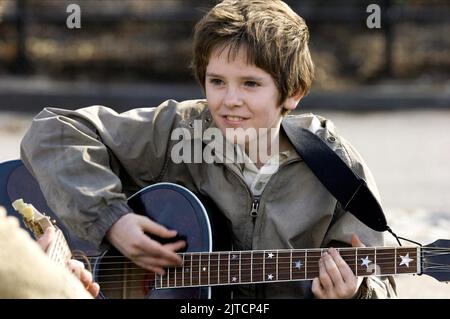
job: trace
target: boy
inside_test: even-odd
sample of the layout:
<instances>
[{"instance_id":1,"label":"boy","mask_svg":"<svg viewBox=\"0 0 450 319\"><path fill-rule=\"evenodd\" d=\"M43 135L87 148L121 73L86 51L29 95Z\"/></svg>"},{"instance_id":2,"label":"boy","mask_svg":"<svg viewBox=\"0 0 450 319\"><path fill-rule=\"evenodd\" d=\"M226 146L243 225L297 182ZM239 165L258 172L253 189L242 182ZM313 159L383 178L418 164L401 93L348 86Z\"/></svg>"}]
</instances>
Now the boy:
<instances>
[{"instance_id":1,"label":"boy","mask_svg":"<svg viewBox=\"0 0 450 319\"><path fill-rule=\"evenodd\" d=\"M208 196L218 207L228 222L235 250L325 247L333 245L363 245L353 233L358 234L366 245L383 245L382 234L372 231L343 209L316 178L294 150L292 131L301 127L308 128L322 138L362 177L366 179L374 193L378 194L370 172L352 146L338 136L329 121L313 115L282 117L294 109L311 86L314 68L308 49L308 30L304 20L281 1L252 0L241 1L225 0L217 5L202 18L195 28L193 67L196 76L206 95L206 100L185 101L180 103L170 100L155 108L137 109L121 114L99 105L74 111L46 108L37 116L22 143L22 159L38 180L50 206L74 232L97 245L106 239L137 264L149 270L162 274L165 266L180 265L181 259L175 252L184 247L186 242L178 241L163 245L150 237L172 238L177 233L131 211L126 202L127 196L152 183L163 181L181 184L195 192ZM266 285L237 285L233 297L300 298L314 297L318 298L387 297L395 295L390 279L366 279L361 283L334 249L330 249L319 261L320 276L312 282L281 283ZM174 149L180 146L173 133L176 129L187 133L181 145L198 142L195 133L199 122L203 138L207 129L218 129L227 145L231 144L241 160L230 159L229 152L215 152L213 162L181 160ZM268 145L268 154L250 151L255 143ZM244 130L253 131L253 135L242 134Z\"/></svg>"}]
</instances>

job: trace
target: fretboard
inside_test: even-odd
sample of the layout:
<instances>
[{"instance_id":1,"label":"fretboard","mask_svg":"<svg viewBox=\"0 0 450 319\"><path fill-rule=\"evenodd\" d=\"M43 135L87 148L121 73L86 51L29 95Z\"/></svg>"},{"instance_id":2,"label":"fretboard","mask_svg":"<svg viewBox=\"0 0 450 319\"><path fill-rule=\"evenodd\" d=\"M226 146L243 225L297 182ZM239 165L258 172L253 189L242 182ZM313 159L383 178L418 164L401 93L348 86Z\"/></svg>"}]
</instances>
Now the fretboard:
<instances>
[{"instance_id":1,"label":"fretboard","mask_svg":"<svg viewBox=\"0 0 450 319\"><path fill-rule=\"evenodd\" d=\"M68 261L70 260L72 256L70 248L61 230L55 228L55 239L51 243L47 250L47 254L52 261L59 265L66 266Z\"/></svg>"},{"instance_id":2,"label":"fretboard","mask_svg":"<svg viewBox=\"0 0 450 319\"><path fill-rule=\"evenodd\" d=\"M280 282L310 280L319 275L319 259L326 249L289 249L287 250L241 251L188 253L179 254L183 259L183 266L167 268L164 276L155 275L155 289L166 288L239 284ZM420 248L412 247L367 247L362 248L341 248L337 249L342 257L350 267L356 276L374 276L393 275L407 273L420 273Z\"/></svg>"}]
</instances>

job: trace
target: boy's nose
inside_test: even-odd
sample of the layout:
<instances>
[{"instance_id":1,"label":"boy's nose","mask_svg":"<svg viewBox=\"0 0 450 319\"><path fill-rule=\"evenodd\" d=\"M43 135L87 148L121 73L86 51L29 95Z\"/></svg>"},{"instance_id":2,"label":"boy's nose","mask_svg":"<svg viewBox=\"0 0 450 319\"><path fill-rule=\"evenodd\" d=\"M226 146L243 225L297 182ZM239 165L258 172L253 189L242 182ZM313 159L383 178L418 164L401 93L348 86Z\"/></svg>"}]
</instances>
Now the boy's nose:
<instances>
[{"instance_id":1,"label":"boy's nose","mask_svg":"<svg viewBox=\"0 0 450 319\"><path fill-rule=\"evenodd\" d=\"M224 98L224 105L229 108L232 108L243 105L243 102L240 94L238 89L234 88L228 88L226 92L226 94Z\"/></svg>"}]
</instances>

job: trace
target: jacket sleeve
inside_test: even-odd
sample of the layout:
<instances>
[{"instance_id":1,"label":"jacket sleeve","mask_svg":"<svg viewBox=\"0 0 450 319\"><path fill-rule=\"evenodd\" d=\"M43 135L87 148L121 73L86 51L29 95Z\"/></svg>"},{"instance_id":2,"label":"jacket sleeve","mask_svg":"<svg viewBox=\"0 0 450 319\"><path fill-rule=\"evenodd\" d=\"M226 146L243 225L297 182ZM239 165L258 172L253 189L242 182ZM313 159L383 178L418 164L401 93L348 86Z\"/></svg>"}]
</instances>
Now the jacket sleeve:
<instances>
[{"instance_id":1,"label":"jacket sleeve","mask_svg":"<svg viewBox=\"0 0 450 319\"><path fill-rule=\"evenodd\" d=\"M20 227L17 218L10 216L5 216L0 213L0 299L51 298L92 298L92 297L77 278L64 267L51 261L41 248L29 235L25 230Z\"/></svg>"},{"instance_id":2,"label":"jacket sleeve","mask_svg":"<svg viewBox=\"0 0 450 319\"><path fill-rule=\"evenodd\" d=\"M353 233L357 234L363 243L367 246L384 246L384 233L375 231L370 228L361 222L349 212L344 210L339 203L336 206L332 222L322 243L322 247L335 246L351 246L351 237ZM342 137L335 135L337 140L334 148L337 153L355 172L367 182L369 188L380 203L380 195L372 174L361 156L353 146ZM392 276L386 276L382 277L366 277L363 281L355 298L396 298L396 286ZM332 132L334 129L332 123L327 123ZM333 134L327 130L323 130L322 134Z\"/></svg>"},{"instance_id":3,"label":"jacket sleeve","mask_svg":"<svg viewBox=\"0 0 450 319\"><path fill-rule=\"evenodd\" d=\"M37 180L49 206L76 235L98 246L102 241L108 229L123 215L131 211L127 204L123 180L137 189L155 179L163 169L171 130L177 118L177 101L168 101L155 108L141 108L119 114L111 109L100 106L93 106L73 111L55 108L46 108L35 117L21 144L21 159Z\"/></svg>"}]
</instances>

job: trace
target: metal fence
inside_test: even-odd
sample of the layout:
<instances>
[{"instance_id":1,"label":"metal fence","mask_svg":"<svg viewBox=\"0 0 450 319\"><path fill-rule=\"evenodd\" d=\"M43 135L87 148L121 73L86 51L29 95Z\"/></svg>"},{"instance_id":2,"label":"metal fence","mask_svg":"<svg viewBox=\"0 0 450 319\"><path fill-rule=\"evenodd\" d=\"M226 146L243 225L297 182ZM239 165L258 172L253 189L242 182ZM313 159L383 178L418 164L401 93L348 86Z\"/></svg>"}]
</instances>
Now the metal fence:
<instances>
[{"instance_id":1,"label":"metal fence","mask_svg":"<svg viewBox=\"0 0 450 319\"><path fill-rule=\"evenodd\" d=\"M154 6L148 10L130 10L122 5L116 5L103 1L62 1L54 2L48 1L44 4L31 0L8 0L9 10L5 12L0 27L4 30L14 30L16 44L14 61L9 61L9 69L12 74L30 74L33 69L33 61L29 58L27 45L29 36L30 26L38 24L52 26L65 26L67 15L63 10L69 3L78 3L83 9L82 22L84 28L94 25L101 25L106 29L125 21L132 21L136 23L155 23L176 25L182 23L193 26L202 14L198 7L206 8L214 5L213 1L174 1L172 6ZM383 34L385 43L384 58L384 75L392 76L393 47L397 39L395 33L396 26L400 23L409 22L418 24L437 23L448 23L450 15L449 6L446 1L432 1L430 5L420 1L396 1L392 0L374 1L298 1L292 0L286 2L306 19L312 33L323 24L345 25L351 27L366 28L366 19L369 14L365 10L370 3L377 3L381 9L381 28L375 32ZM107 10L101 10L102 3L108 3ZM88 9L94 7L93 11Z\"/></svg>"}]
</instances>

